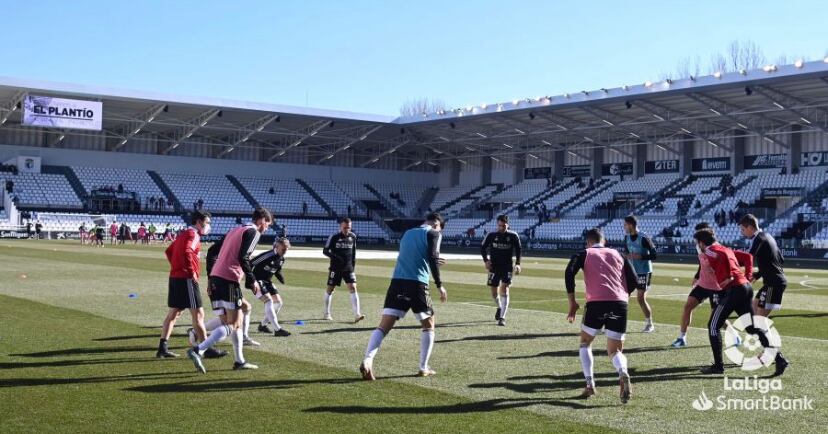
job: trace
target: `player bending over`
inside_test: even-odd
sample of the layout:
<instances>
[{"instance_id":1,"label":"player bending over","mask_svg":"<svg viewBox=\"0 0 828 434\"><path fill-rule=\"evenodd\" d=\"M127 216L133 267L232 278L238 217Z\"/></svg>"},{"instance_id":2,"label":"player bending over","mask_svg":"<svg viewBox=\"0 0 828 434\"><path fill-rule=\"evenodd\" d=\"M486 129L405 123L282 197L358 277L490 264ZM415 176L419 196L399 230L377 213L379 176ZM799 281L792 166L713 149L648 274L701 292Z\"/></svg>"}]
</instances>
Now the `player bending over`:
<instances>
[{"instance_id":1,"label":"player bending over","mask_svg":"<svg viewBox=\"0 0 828 434\"><path fill-rule=\"evenodd\" d=\"M579 270L583 269L586 303L580 335L580 360L586 381L586 385L581 397L586 399L595 394L595 383L593 371L593 357L591 344L596 334L604 327L607 338L607 352L611 361L619 376L621 401L626 404L631 396L631 386L626 356L622 353L626 330L629 294L637 287L638 277L632 264L617 251L604 246L604 237L599 229L595 228L586 232L586 249L572 257L565 271L565 282L569 305L568 322L573 322L579 306L575 298L575 277Z\"/></svg>"},{"instance_id":2,"label":"player bending over","mask_svg":"<svg viewBox=\"0 0 828 434\"><path fill-rule=\"evenodd\" d=\"M278 289L272 282L273 276L282 284L286 283L281 272L285 260L285 256L291 245L287 238L278 238L271 249L257 256L252 260L253 272L259 284L261 290L254 295L265 304L264 318L258 327L258 331L265 333L272 333L266 324L270 323L274 326L273 336L290 336L289 332L280 326L277 316L283 305L283 301Z\"/></svg>"}]
</instances>

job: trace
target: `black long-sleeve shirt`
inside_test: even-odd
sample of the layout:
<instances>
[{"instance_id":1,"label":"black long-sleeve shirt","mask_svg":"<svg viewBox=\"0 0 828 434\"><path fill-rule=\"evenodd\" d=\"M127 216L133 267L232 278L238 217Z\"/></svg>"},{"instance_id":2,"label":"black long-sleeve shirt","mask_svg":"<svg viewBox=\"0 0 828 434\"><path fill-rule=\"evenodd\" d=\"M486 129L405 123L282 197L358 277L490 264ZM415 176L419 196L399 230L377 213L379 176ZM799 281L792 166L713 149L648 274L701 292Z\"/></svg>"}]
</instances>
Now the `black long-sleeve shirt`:
<instances>
[{"instance_id":1,"label":"black long-sleeve shirt","mask_svg":"<svg viewBox=\"0 0 828 434\"><path fill-rule=\"evenodd\" d=\"M583 269L585 274L591 271L584 269L587 251L586 249L572 256L565 270L565 284L567 293L574 293L575 289L575 277L579 270ZM623 268L623 276L626 283L626 289L629 294L636 289L638 282L638 276L630 260L625 258Z\"/></svg>"},{"instance_id":2,"label":"black long-sleeve shirt","mask_svg":"<svg viewBox=\"0 0 828 434\"><path fill-rule=\"evenodd\" d=\"M787 285L787 280L783 268L784 259L781 252L774 238L766 232L762 231L756 233L751 245L749 253L753 255L754 261L758 268L758 272L754 273L754 277L758 279L762 278L764 283L768 285Z\"/></svg>"},{"instance_id":3,"label":"black long-sleeve shirt","mask_svg":"<svg viewBox=\"0 0 828 434\"><path fill-rule=\"evenodd\" d=\"M427 260L435 284L438 288L442 287L442 283L439 265L440 251L442 235L439 231L432 229L427 232L427 249L429 253Z\"/></svg>"},{"instance_id":4,"label":"black long-sleeve shirt","mask_svg":"<svg viewBox=\"0 0 828 434\"><path fill-rule=\"evenodd\" d=\"M253 272L257 280L271 282L274 276L280 283L284 284L285 281L281 271L285 261L285 258L276 253L274 250L269 250L254 257L251 262L253 266Z\"/></svg>"},{"instance_id":5,"label":"black long-sleeve shirt","mask_svg":"<svg viewBox=\"0 0 828 434\"><path fill-rule=\"evenodd\" d=\"M512 257L514 256L515 260L515 264L520 265L522 251L521 240L517 233L513 231L508 231L502 232L496 231L487 234L481 246L481 254L484 261L491 260L493 267L498 268L512 268Z\"/></svg>"},{"instance_id":6,"label":"black long-sleeve shirt","mask_svg":"<svg viewBox=\"0 0 828 434\"><path fill-rule=\"evenodd\" d=\"M323 254L330 258L329 271L354 272L356 260L356 235L351 232L344 234L340 231L330 236L323 249Z\"/></svg>"}]
</instances>

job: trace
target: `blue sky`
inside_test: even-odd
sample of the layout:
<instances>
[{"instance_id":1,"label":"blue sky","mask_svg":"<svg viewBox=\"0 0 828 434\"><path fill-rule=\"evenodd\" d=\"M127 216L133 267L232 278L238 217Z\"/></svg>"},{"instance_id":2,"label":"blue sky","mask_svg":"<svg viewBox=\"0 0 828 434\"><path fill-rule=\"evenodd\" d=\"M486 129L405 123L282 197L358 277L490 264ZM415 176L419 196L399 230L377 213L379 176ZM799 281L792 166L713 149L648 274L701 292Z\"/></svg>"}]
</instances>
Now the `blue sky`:
<instances>
[{"instance_id":1,"label":"blue sky","mask_svg":"<svg viewBox=\"0 0 828 434\"><path fill-rule=\"evenodd\" d=\"M177 1L7 1L0 7L0 29L5 37L0 62L0 76L48 80L199 96L206 96L394 115L405 100L422 97L437 98L454 107L640 83L674 71L682 59L699 57L705 65L713 52L724 52L730 40L753 41L771 61L781 54L821 59L828 53L828 1L664 1L660 2L560 1Z\"/></svg>"}]
</instances>

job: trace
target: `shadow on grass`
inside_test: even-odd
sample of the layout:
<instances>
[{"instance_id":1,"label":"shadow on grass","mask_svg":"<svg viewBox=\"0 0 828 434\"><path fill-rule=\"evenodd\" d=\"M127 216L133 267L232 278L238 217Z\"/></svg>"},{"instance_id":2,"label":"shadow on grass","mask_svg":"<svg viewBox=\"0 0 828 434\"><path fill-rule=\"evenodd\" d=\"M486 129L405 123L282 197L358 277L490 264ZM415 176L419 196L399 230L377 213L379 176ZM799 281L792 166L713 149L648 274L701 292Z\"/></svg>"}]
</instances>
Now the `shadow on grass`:
<instances>
[{"instance_id":1,"label":"shadow on grass","mask_svg":"<svg viewBox=\"0 0 828 434\"><path fill-rule=\"evenodd\" d=\"M330 334L337 333L360 332L373 331L377 326L364 326L362 327L352 327L336 328L311 332L303 332L300 334L307 335ZM438 323L436 327L438 331L442 328L453 328L472 327L492 322L490 321L477 321L473 322L466 322L448 323L442 324ZM407 325L403 326L395 326L394 330L418 330L422 328L420 325Z\"/></svg>"},{"instance_id":2,"label":"shadow on grass","mask_svg":"<svg viewBox=\"0 0 828 434\"><path fill-rule=\"evenodd\" d=\"M456 339L436 340L435 343L446 343L468 341L499 341L510 340L533 339L564 337L573 338L579 336L575 333L549 333L531 334L525 333L523 334L510 334L494 335L472 336L468 336Z\"/></svg>"},{"instance_id":3,"label":"shadow on grass","mask_svg":"<svg viewBox=\"0 0 828 434\"><path fill-rule=\"evenodd\" d=\"M502 398L466 403L461 403L446 405L439 405L419 407L397 407L357 406L353 405L343 406L322 406L305 409L304 412L319 413L362 414L408 414L412 415L425 414L457 414L489 412L521 408L538 405L545 405L575 409L584 409L605 407L609 405L586 405L575 400L565 399L544 399L524 398L508 399Z\"/></svg>"},{"instance_id":4,"label":"shadow on grass","mask_svg":"<svg viewBox=\"0 0 828 434\"><path fill-rule=\"evenodd\" d=\"M102 365L128 363L141 363L156 360L153 358L147 358L141 359L137 358L125 359L113 359L109 358L107 359L77 360L62 360L35 362L0 362L0 369L14 369L37 368L42 368L46 367L53 368L72 366L81 366Z\"/></svg>"},{"instance_id":5,"label":"shadow on grass","mask_svg":"<svg viewBox=\"0 0 828 434\"><path fill-rule=\"evenodd\" d=\"M137 352L149 354L154 354L158 347L144 346L129 346L127 347L106 347L84 348L75 348L29 353L24 353L10 354L10 356L27 357L48 357L71 356L91 355L117 353L128 353ZM170 347L170 349L186 349L189 347Z\"/></svg>"},{"instance_id":6,"label":"shadow on grass","mask_svg":"<svg viewBox=\"0 0 828 434\"><path fill-rule=\"evenodd\" d=\"M98 338L92 339L92 341L99 342L122 341L123 340L142 339L153 338L159 339L159 334L145 334L143 335L132 335L114 336Z\"/></svg>"},{"instance_id":7,"label":"shadow on grass","mask_svg":"<svg viewBox=\"0 0 828 434\"><path fill-rule=\"evenodd\" d=\"M282 380L264 380L242 381L235 380L221 381L192 381L131 387L123 389L129 391L147 393L205 393L258 390L263 389L286 389L315 384L337 385L361 382L359 377L353 378L340 378L301 380L286 379Z\"/></svg>"},{"instance_id":8,"label":"shadow on grass","mask_svg":"<svg viewBox=\"0 0 828 434\"><path fill-rule=\"evenodd\" d=\"M772 314L770 319L787 317L806 318L815 318L828 317L828 313L804 313L800 314Z\"/></svg>"},{"instance_id":9,"label":"shadow on grass","mask_svg":"<svg viewBox=\"0 0 828 434\"><path fill-rule=\"evenodd\" d=\"M498 359L503 360L526 359L546 357L579 357L579 349L573 349L571 350L564 350L545 352L532 355L504 356L498 357ZM622 351L626 354L644 353L666 351L677 351L670 347L665 347L659 346L657 347L626 348ZM596 348L592 348L596 357L603 353ZM699 345L694 347L687 347L683 349L690 348L710 348L707 346L703 346Z\"/></svg>"},{"instance_id":10,"label":"shadow on grass","mask_svg":"<svg viewBox=\"0 0 828 434\"><path fill-rule=\"evenodd\" d=\"M471 384L467 387L481 389L495 389L502 388L514 392L531 394L536 393L545 393L570 389L577 390L584 387L583 374L579 372L560 376L551 375L516 377L508 378L512 381ZM677 381L698 378L715 378L698 372L699 367L693 366L691 367L681 367L659 368L648 370L630 370L630 375L633 383L664 382ZM612 387L618 385L618 374L611 373L595 373L597 387ZM512 382L514 380L549 380L523 383Z\"/></svg>"},{"instance_id":11,"label":"shadow on grass","mask_svg":"<svg viewBox=\"0 0 828 434\"><path fill-rule=\"evenodd\" d=\"M82 384L93 384L132 381L136 381L166 379L180 379L192 377L198 374L193 373L172 372L170 373L144 374L134 374L118 376L85 377L77 378L14 378L0 379L0 388L65 385Z\"/></svg>"}]
</instances>

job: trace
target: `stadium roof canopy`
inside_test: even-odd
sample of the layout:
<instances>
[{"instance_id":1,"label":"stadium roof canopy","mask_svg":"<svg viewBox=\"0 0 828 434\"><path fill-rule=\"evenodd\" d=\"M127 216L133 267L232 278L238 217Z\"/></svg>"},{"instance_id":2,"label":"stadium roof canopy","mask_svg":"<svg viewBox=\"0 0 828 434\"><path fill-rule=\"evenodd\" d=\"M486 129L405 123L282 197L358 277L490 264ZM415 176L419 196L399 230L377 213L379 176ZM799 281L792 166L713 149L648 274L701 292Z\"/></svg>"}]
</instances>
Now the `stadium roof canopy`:
<instances>
[{"instance_id":1,"label":"stadium roof canopy","mask_svg":"<svg viewBox=\"0 0 828 434\"><path fill-rule=\"evenodd\" d=\"M799 125L802 131L828 131L828 58L824 61L800 62L790 65L769 65L759 69L555 95L546 95L500 103L397 118L387 116L209 98L199 98L0 77L0 129L33 129L21 124L20 102L26 93L46 96L89 99L104 102L103 132L109 152L121 149L127 142L151 137L160 145L157 152L165 154L197 137L201 146L212 146L214 158L221 158L242 147L258 147L261 160L278 161L297 147L306 150L309 164L333 164L335 154L349 150L362 167L369 167L390 154L396 154L400 169L426 170L447 161L486 156L510 162L544 151L561 150L589 158L589 149L602 146L632 156L630 147L645 142L677 154L681 152L670 139L687 137L729 150L728 139L741 135L754 135L788 149L792 125ZM48 144L57 148L65 135L102 134L79 130L46 130L54 139Z\"/></svg>"}]
</instances>

